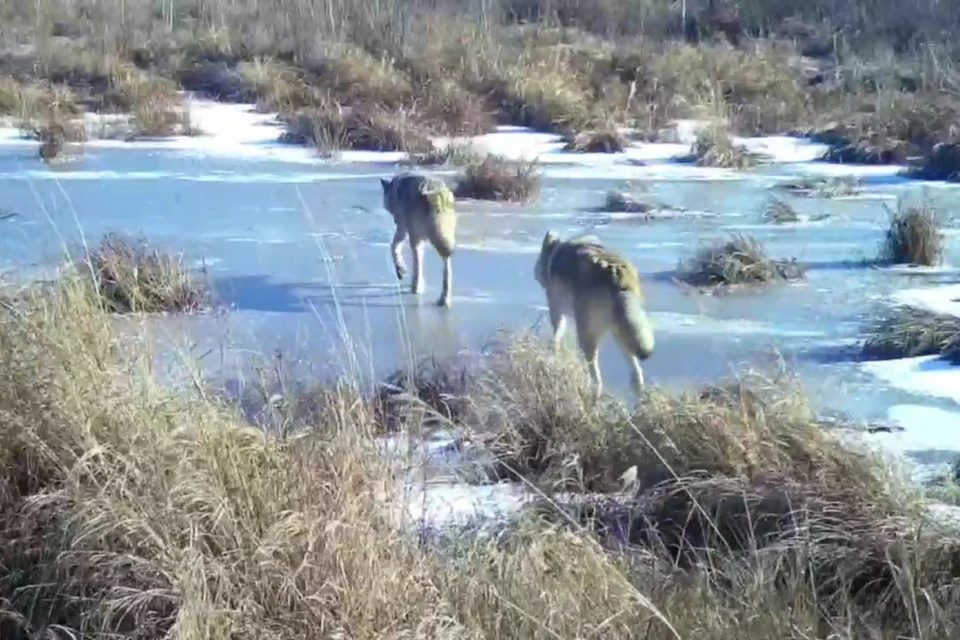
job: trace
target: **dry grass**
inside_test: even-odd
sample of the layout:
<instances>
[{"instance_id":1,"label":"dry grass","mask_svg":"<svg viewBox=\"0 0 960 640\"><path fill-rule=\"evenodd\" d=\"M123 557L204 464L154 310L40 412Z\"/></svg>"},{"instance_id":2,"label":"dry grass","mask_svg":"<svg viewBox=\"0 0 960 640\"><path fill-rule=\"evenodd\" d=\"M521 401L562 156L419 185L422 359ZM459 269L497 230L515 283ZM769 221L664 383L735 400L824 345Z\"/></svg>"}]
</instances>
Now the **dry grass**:
<instances>
[{"instance_id":1,"label":"dry grass","mask_svg":"<svg viewBox=\"0 0 960 640\"><path fill-rule=\"evenodd\" d=\"M764 217L766 221L775 224L781 224L798 222L800 218L796 210L787 203L775 197L770 199L764 209Z\"/></svg>"},{"instance_id":2,"label":"dry grass","mask_svg":"<svg viewBox=\"0 0 960 640\"><path fill-rule=\"evenodd\" d=\"M905 207L899 200L897 210L889 212L891 219L880 250L880 260L885 263L930 266L936 265L941 261L943 253L943 237L941 231L940 213L925 204L918 207Z\"/></svg>"},{"instance_id":3,"label":"dry grass","mask_svg":"<svg viewBox=\"0 0 960 640\"><path fill-rule=\"evenodd\" d=\"M489 155L480 162L475 162L467 166L462 177L457 181L454 192L456 198L516 202L526 202L539 194L540 179L535 162L518 162L510 161L498 156Z\"/></svg>"},{"instance_id":4,"label":"dry grass","mask_svg":"<svg viewBox=\"0 0 960 640\"><path fill-rule=\"evenodd\" d=\"M200 282L185 263L183 256L166 253L150 246L144 238L129 239L113 234L109 234L77 264L77 269L92 276L94 288L108 310L115 313L191 312L204 308L208 301L208 293L204 283Z\"/></svg>"},{"instance_id":5,"label":"dry grass","mask_svg":"<svg viewBox=\"0 0 960 640\"><path fill-rule=\"evenodd\" d=\"M332 151L344 149L379 151L404 151L416 153L429 153L435 148L429 134L410 114L403 111L390 111L377 107L344 107L332 105L283 117L286 129L283 139L288 142L313 145L322 151Z\"/></svg>"},{"instance_id":6,"label":"dry grass","mask_svg":"<svg viewBox=\"0 0 960 640\"><path fill-rule=\"evenodd\" d=\"M898 306L885 311L878 317L871 320L865 329L866 336L861 347L861 354L864 358L882 360L934 355L944 355L951 360L960 341L960 318L910 306Z\"/></svg>"},{"instance_id":7,"label":"dry grass","mask_svg":"<svg viewBox=\"0 0 960 640\"><path fill-rule=\"evenodd\" d=\"M794 380L747 376L731 384L678 394L651 389L634 409L613 400L592 404L585 369L569 359L574 353L553 359L528 338L510 342L474 383L469 394L476 412L466 422L497 456L504 476L533 482L550 496L556 491L623 491L617 497L581 502L563 512L597 529L602 540L624 564L628 579L648 596L684 638L695 629L711 638L804 637L811 629L867 635L880 629L909 634L918 627L940 635L954 624L950 579L926 562L952 562L960 549L956 540L922 536L903 516L915 512L910 492L889 494L891 477L875 455L842 448L834 435L825 430ZM946 589L934 607L918 606L896 577L902 566L921 556L929 568L920 581ZM709 599L720 617L710 620L700 606ZM790 622L785 622L777 603L788 604ZM565 576L563 561L546 565ZM664 629L651 637L669 637ZM746 631L741 620L751 620Z\"/></svg>"},{"instance_id":8,"label":"dry grass","mask_svg":"<svg viewBox=\"0 0 960 640\"><path fill-rule=\"evenodd\" d=\"M347 379L328 388L307 423L281 437L249 427L233 407L202 391L176 395L153 379L148 345L135 336L116 336L104 308L81 279L67 277L41 295L28 294L0 313L0 436L0 480L3 637L23 638L65 633L84 638L112 635L144 638L455 637L635 637L639 628L652 640L699 635L712 638L802 638L836 633L838 637L949 637L956 631L956 539L920 529L912 494L896 491L896 479L872 456L843 448L819 426L803 396L788 380L678 394L652 389L635 409L610 399L588 404L590 384L582 364L550 355L527 339L511 340L465 380L444 364L410 388L410 407L415 395L491 443L501 460L544 488L620 488L620 473L635 466L642 490L625 507L659 527L659 531L629 521L619 544L611 526L619 513L602 505L572 514L590 526L555 525L531 513L496 540L450 531L441 547L426 547L397 527L383 499L394 494L397 479L375 451L376 416ZM445 390L466 389L455 407Z\"/></svg>"},{"instance_id":9,"label":"dry grass","mask_svg":"<svg viewBox=\"0 0 960 640\"><path fill-rule=\"evenodd\" d=\"M580 133L573 137L567 139L563 150L581 153L621 153L627 148L627 140L617 128L611 126L606 128Z\"/></svg>"},{"instance_id":10,"label":"dry grass","mask_svg":"<svg viewBox=\"0 0 960 640\"><path fill-rule=\"evenodd\" d=\"M713 124L698 133L696 141L693 146L693 154L696 159L697 166L737 169L746 169L756 165L755 159L742 148L734 144L731 139L727 127L719 124Z\"/></svg>"},{"instance_id":11,"label":"dry grass","mask_svg":"<svg viewBox=\"0 0 960 640\"><path fill-rule=\"evenodd\" d=\"M720 106L737 134L755 134L818 130L831 120L837 125L832 160L902 161L908 155L927 155L935 142L955 143L956 108L951 97L960 78L950 66L952 39L930 31L901 50L890 52L893 24L881 31L862 17L877 11L858 2L853 13L841 12L851 24L822 23L809 8L792 2L776 8L739 7L740 43L735 47L703 37L698 44L676 42L681 30L676 8L658 1L638 9L586 7L565 2L559 7L509 0L493 5L469 1L465 6L391 0L372 7L342 2L331 12L318 11L299 0L284 0L271 9L249 0L213 7L180 7L158 11L141 0L125 3L122 21L107 0L92 0L82 6L54 0L8 7L3 34L11 42L38 42L35 52L11 54L0 63L21 80L32 77L69 86L84 106L100 110L117 96L113 78L135 72L149 79L137 100L144 129L164 132L176 126L177 107L164 97L168 80L229 100L260 100L261 106L287 115L329 104L409 113L431 134L468 135L489 131L494 120L567 134L615 124L632 126L652 136L675 118L696 117L702 104ZM833 33L842 34L830 59L803 60L796 53L808 50L811 40L831 43ZM699 7L689 7L704 36L716 28ZM738 162L719 147L710 162ZM510 21L518 15L534 16L534 24L519 26ZM616 149L616 138L605 135L601 149ZM770 37L748 37L747 23ZM938 12L927 5L910 13L928 15ZM837 7L817 6L834 17ZM49 15L64 16L51 26ZM880 41L863 40L867 32Z\"/></svg>"},{"instance_id":12,"label":"dry grass","mask_svg":"<svg viewBox=\"0 0 960 640\"><path fill-rule=\"evenodd\" d=\"M482 162L482 158L468 145L456 144L449 144L443 148L423 153L412 154L405 164L409 164L417 166L450 166L463 167Z\"/></svg>"},{"instance_id":13,"label":"dry grass","mask_svg":"<svg viewBox=\"0 0 960 640\"><path fill-rule=\"evenodd\" d=\"M777 186L794 194L810 197L835 198L847 197L857 194L859 189L859 180L841 177L831 178L804 177L799 180L781 184Z\"/></svg>"},{"instance_id":14,"label":"dry grass","mask_svg":"<svg viewBox=\"0 0 960 640\"><path fill-rule=\"evenodd\" d=\"M628 192L620 191L612 191L607 193L604 205L601 210L611 213L649 213L654 207L637 196Z\"/></svg>"},{"instance_id":15,"label":"dry grass","mask_svg":"<svg viewBox=\"0 0 960 640\"><path fill-rule=\"evenodd\" d=\"M803 278L804 268L794 260L780 261L768 258L759 242L749 236L737 234L728 239L715 241L702 246L691 260L680 264L678 268L678 279L685 284L697 287L708 287L746 285L757 285Z\"/></svg>"}]
</instances>

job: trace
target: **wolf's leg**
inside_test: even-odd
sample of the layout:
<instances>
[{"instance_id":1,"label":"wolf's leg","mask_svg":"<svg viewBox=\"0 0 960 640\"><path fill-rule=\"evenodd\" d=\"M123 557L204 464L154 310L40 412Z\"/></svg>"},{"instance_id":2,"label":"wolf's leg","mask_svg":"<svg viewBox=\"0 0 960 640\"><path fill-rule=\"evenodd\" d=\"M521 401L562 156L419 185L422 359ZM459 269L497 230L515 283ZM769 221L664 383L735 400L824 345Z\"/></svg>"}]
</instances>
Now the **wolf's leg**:
<instances>
[{"instance_id":1,"label":"wolf's leg","mask_svg":"<svg viewBox=\"0 0 960 640\"><path fill-rule=\"evenodd\" d=\"M552 347L554 351L559 350L564 335L566 330L566 316L563 312L558 300L554 297L548 295L548 306L553 333L552 340Z\"/></svg>"},{"instance_id":2,"label":"wolf's leg","mask_svg":"<svg viewBox=\"0 0 960 640\"><path fill-rule=\"evenodd\" d=\"M391 245L391 254L395 268L395 272L398 280L402 280L406 272L406 267L402 255L403 244L407 238L407 231L404 225L398 223Z\"/></svg>"},{"instance_id":3,"label":"wolf's leg","mask_svg":"<svg viewBox=\"0 0 960 640\"><path fill-rule=\"evenodd\" d=\"M622 294L615 308L614 319L614 334L631 367L631 379L634 392L639 396L644 385L644 378L641 362L651 356L654 350L655 342L653 328L639 297L631 294Z\"/></svg>"},{"instance_id":4,"label":"wolf's leg","mask_svg":"<svg viewBox=\"0 0 960 640\"><path fill-rule=\"evenodd\" d=\"M420 295L423 291L424 284L423 271L424 246L422 238L417 238L411 237L410 241L413 257L413 270L414 272L411 292L416 295Z\"/></svg>"},{"instance_id":5,"label":"wolf's leg","mask_svg":"<svg viewBox=\"0 0 960 640\"><path fill-rule=\"evenodd\" d=\"M452 277L452 261L450 256L443 257L443 276L442 291L437 304L442 307L448 307L451 305Z\"/></svg>"},{"instance_id":6,"label":"wolf's leg","mask_svg":"<svg viewBox=\"0 0 960 640\"><path fill-rule=\"evenodd\" d=\"M602 381L598 359L599 353L599 344L601 336L596 325L592 320L591 315L588 310L578 309L575 318L579 346L585 358L591 378L595 387L595 393L598 398L602 391Z\"/></svg>"}]
</instances>

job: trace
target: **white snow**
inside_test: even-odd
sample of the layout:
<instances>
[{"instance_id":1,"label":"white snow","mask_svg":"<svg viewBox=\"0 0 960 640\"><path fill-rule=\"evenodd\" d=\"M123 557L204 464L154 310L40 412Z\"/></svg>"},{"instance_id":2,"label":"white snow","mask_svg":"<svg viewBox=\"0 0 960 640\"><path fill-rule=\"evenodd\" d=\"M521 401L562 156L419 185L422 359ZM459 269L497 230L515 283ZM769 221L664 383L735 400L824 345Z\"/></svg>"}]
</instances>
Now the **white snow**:
<instances>
[{"instance_id":1,"label":"white snow","mask_svg":"<svg viewBox=\"0 0 960 640\"><path fill-rule=\"evenodd\" d=\"M893 294L892 298L896 303L918 307L937 313L960 316L960 285L955 284L935 287L908 289ZM949 268L950 272L956 268Z\"/></svg>"},{"instance_id":2,"label":"white snow","mask_svg":"<svg viewBox=\"0 0 960 640\"><path fill-rule=\"evenodd\" d=\"M612 154L562 152L563 142L559 136L518 127L501 127L495 132L466 139L439 138L434 142L441 148L449 144L466 144L483 153L491 153L514 159L536 159L546 175L561 178L647 178L661 180L720 180L743 179L751 174L724 169L704 168L676 162L676 158L687 155L702 123L694 120L681 120L663 134L672 142L632 142L624 152ZM199 135L129 141L114 139L92 139L83 144L85 149L137 149L175 152L188 156L217 156L234 159L267 160L313 165L336 162L392 165L407 157L403 152L340 151L327 158L309 148L277 142L284 129L274 114L257 112L252 105L219 103L187 96L191 124L200 131ZM770 162L781 164L801 173L835 176L893 176L901 167L842 165L814 161L827 147L810 141L783 135L752 138L734 137L733 141ZM125 179L155 179L166 178L217 181L242 180L242 175L203 174L188 176L171 176L141 172L125 175ZM37 142L23 139L16 126L0 126L0 146L35 146ZM58 179L88 180L119 177L110 173L70 171L68 167L57 173ZM283 181L310 181L306 174L294 174ZM109 125L117 117L88 116ZM38 171L23 176L34 180L47 172Z\"/></svg>"}]
</instances>

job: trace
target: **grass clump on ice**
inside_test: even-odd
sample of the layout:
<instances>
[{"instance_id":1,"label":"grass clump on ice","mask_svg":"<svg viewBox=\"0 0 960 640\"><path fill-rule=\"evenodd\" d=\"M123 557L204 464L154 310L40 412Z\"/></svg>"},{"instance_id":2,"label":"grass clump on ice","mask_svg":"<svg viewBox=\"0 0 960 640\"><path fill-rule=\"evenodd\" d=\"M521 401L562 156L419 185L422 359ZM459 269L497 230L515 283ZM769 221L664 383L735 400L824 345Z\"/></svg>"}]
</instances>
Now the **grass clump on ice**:
<instances>
[{"instance_id":1,"label":"grass clump on ice","mask_svg":"<svg viewBox=\"0 0 960 640\"><path fill-rule=\"evenodd\" d=\"M151 246L145 238L128 238L112 233L104 236L99 245L91 249L82 262L75 261L76 268L82 273L91 276L93 286L108 311L116 313L192 312L203 309L209 303L209 292L206 286L192 271L181 255L166 252Z\"/></svg>"},{"instance_id":2,"label":"grass clump on ice","mask_svg":"<svg viewBox=\"0 0 960 640\"><path fill-rule=\"evenodd\" d=\"M871 320L865 329L866 336L862 343L861 354L864 358L882 360L905 358L933 355L942 355L951 360L960 344L960 317L934 312L929 310L907 305L901 305L884 310L882 314Z\"/></svg>"},{"instance_id":3,"label":"grass clump on ice","mask_svg":"<svg viewBox=\"0 0 960 640\"><path fill-rule=\"evenodd\" d=\"M698 133L693 148L693 153L697 166L736 169L748 169L756 164L756 160L741 147L732 142L727 127L723 125L713 124Z\"/></svg>"},{"instance_id":4,"label":"grass clump on ice","mask_svg":"<svg viewBox=\"0 0 960 640\"><path fill-rule=\"evenodd\" d=\"M722 239L703 245L692 259L681 263L678 269L678 277L681 282L696 287L707 287L749 285L759 285L777 282L801 279L804 274L803 266L794 260L784 261L769 258L758 241L748 235L736 234L727 239Z\"/></svg>"},{"instance_id":5,"label":"grass clump on ice","mask_svg":"<svg viewBox=\"0 0 960 640\"><path fill-rule=\"evenodd\" d=\"M908 264L924 266L935 266L941 261L943 253L942 223L938 212L925 204L918 207L905 207L899 201L897 210L890 213L890 223L883 240L880 255L881 261L892 264Z\"/></svg>"},{"instance_id":6,"label":"grass clump on ice","mask_svg":"<svg viewBox=\"0 0 960 640\"><path fill-rule=\"evenodd\" d=\"M489 155L481 161L469 164L455 186L454 193L456 198L514 202L526 202L539 194L540 179L535 162L511 161L498 156Z\"/></svg>"}]
</instances>

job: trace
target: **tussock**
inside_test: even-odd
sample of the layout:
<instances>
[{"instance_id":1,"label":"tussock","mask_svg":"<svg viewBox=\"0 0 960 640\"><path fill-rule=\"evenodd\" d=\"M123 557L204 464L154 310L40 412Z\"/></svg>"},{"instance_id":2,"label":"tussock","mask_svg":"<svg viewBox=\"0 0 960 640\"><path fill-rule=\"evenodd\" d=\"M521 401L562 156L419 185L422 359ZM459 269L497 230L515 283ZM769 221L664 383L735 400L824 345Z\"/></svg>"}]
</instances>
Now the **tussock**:
<instances>
[{"instance_id":1,"label":"tussock","mask_svg":"<svg viewBox=\"0 0 960 640\"><path fill-rule=\"evenodd\" d=\"M607 193L602 211L613 213L649 213L654 206L644 201L637 196L627 192L619 191L612 191Z\"/></svg>"},{"instance_id":2,"label":"tussock","mask_svg":"<svg viewBox=\"0 0 960 640\"><path fill-rule=\"evenodd\" d=\"M312 145L323 151L333 151L345 149L380 151L405 151L417 153L430 153L433 149L433 144L427 132L411 115L401 111L390 112L382 108L344 107L337 105L302 112L282 118L287 131L282 139L287 142Z\"/></svg>"},{"instance_id":3,"label":"tussock","mask_svg":"<svg viewBox=\"0 0 960 640\"><path fill-rule=\"evenodd\" d=\"M681 282L697 287L709 287L739 285L756 285L802 278L804 274L804 268L794 260L785 261L768 258L759 242L747 235L736 234L725 240L719 240L703 245L692 259L679 265L678 270L678 277Z\"/></svg>"},{"instance_id":4,"label":"tussock","mask_svg":"<svg viewBox=\"0 0 960 640\"><path fill-rule=\"evenodd\" d=\"M693 154L696 159L697 166L737 169L746 169L756 165L755 159L741 148L733 143L725 126L717 125L712 125L698 133L693 149Z\"/></svg>"},{"instance_id":5,"label":"tussock","mask_svg":"<svg viewBox=\"0 0 960 640\"><path fill-rule=\"evenodd\" d=\"M931 266L938 264L942 258L943 250L943 242L939 213L925 204L919 207L905 207L898 201L897 211L890 212L891 220L883 241L880 254L881 261L896 264L909 264Z\"/></svg>"},{"instance_id":6,"label":"tussock","mask_svg":"<svg viewBox=\"0 0 960 640\"><path fill-rule=\"evenodd\" d=\"M579 153L621 153L627 148L627 139L613 126L605 128L581 133L567 139L563 150Z\"/></svg>"},{"instance_id":7,"label":"tussock","mask_svg":"<svg viewBox=\"0 0 960 640\"><path fill-rule=\"evenodd\" d=\"M516 202L526 202L539 194L540 180L536 163L523 161L518 162L510 161L498 156L489 155L480 162L471 163L466 168L462 177L457 181L454 193L456 198Z\"/></svg>"},{"instance_id":8,"label":"tussock","mask_svg":"<svg viewBox=\"0 0 960 640\"><path fill-rule=\"evenodd\" d=\"M910 306L900 305L883 311L879 316L870 320L864 330L866 336L861 347L861 354L863 358L884 360L933 355L945 355L949 360L960 341L960 318L952 315L936 313L928 310Z\"/></svg>"},{"instance_id":9,"label":"tussock","mask_svg":"<svg viewBox=\"0 0 960 640\"><path fill-rule=\"evenodd\" d=\"M92 284L108 311L120 313L190 312L199 310L207 305L208 293L204 284L200 282L185 263L182 256L167 253L151 247L144 238L130 239L114 234L107 234L95 248L81 261L76 261L75 266L81 273L92 277Z\"/></svg>"},{"instance_id":10,"label":"tussock","mask_svg":"<svg viewBox=\"0 0 960 640\"><path fill-rule=\"evenodd\" d=\"M775 224L781 224L798 222L800 218L796 210L787 203L777 198L771 198L768 202L764 210L764 217L766 221Z\"/></svg>"}]
</instances>

